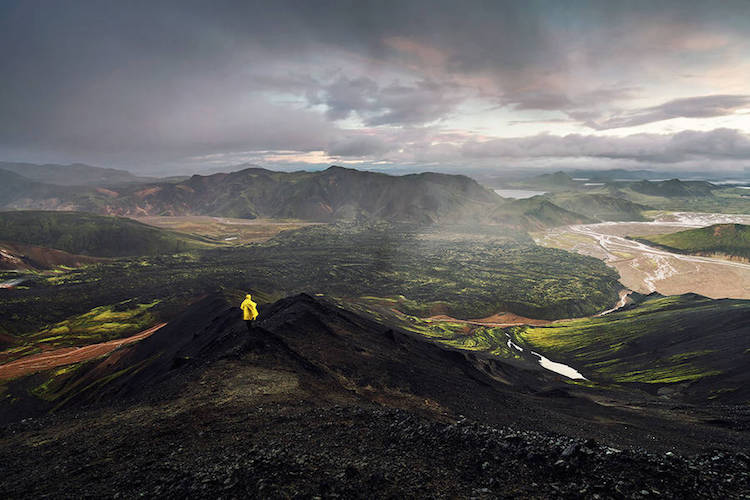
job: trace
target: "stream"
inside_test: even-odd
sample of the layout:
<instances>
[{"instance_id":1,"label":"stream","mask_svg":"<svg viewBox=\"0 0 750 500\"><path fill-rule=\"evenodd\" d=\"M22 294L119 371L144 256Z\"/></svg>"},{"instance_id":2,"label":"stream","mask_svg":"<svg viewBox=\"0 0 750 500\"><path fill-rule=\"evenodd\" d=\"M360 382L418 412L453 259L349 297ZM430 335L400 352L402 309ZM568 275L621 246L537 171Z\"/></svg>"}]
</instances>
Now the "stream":
<instances>
[{"instance_id":1,"label":"stream","mask_svg":"<svg viewBox=\"0 0 750 500\"><path fill-rule=\"evenodd\" d=\"M565 364L552 361L544 356L534 351L528 351L533 355L539 358L538 362L540 366L548 370L559 374L571 379L578 380L587 380L582 374L575 369ZM505 333L508 339L507 344L510 349L515 350L521 353L525 350L514 342L513 342L509 334Z\"/></svg>"}]
</instances>

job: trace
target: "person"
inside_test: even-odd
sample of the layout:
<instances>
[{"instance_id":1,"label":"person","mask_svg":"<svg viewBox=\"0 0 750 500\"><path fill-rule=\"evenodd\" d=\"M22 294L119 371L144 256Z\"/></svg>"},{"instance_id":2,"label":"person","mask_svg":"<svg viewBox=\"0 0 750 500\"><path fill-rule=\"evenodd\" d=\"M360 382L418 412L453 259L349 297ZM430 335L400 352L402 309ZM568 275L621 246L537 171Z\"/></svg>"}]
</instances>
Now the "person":
<instances>
[{"instance_id":1,"label":"person","mask_svg":"<svg viewBox=\"0 0 750 500\"><path fill-rule=\"evenodd\" d=\"M245 320L248 331L251 331L254 320L258 317L257 305L252 299L251 294L247 294L245 300L241 303L240 307L243 312L243 319Z\"/></svg>"}]
</instances>

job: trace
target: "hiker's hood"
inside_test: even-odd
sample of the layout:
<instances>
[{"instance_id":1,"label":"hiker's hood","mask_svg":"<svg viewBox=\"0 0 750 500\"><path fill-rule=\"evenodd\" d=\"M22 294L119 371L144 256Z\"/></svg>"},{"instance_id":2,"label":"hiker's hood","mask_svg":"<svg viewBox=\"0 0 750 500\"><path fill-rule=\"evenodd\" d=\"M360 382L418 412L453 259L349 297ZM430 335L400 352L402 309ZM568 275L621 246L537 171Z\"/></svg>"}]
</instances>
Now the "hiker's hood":
<instances>
[{"instance_id":1,"label":"hiker's hood","mask_svg":"<svg viewBox=\"0 0 750 500\"><path fill-rule=\"evenodd\" d=\"M246 294L246 299L250 299L252 298L251 294Z\"/></svg>"}]
</instances>

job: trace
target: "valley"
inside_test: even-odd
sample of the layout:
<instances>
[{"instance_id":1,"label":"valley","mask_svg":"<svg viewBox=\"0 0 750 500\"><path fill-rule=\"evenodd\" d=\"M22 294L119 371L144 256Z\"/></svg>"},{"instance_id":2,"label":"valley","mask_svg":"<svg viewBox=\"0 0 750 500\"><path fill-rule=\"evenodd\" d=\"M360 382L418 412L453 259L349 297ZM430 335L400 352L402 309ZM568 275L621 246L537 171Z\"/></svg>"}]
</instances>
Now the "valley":
<instances>
[{"instance_id":1,"label":"valley","mask_svg":"<svg viewBox=\"0 0 750 500\"><path fill-rule=\"evenodd\" d=\"M750 500L750 0L698 1L537 0L411 1L9 1L0 5L0 500L72 499L477 500Z\"/></svg>"},{"instance_id":2,"label":"valley","mask_svg":"<svg viewBox=\"0 0 750 500\"><path fill-rule=\"evenodd\" d=\"M259 219L244 219L221 217L199 216L141 216L133 219L148 225L179 232L204 236L223 243L234 245L266 241L283 231L298 229L319 223L297 220Z\"/></svg>"},{"instance_id":3,"label":"valley","mask_svg":"<svg viewBox=\"0 0 750 500\"><path fill-rule=\"evenodd\" d=\"M750 264L668 251L642 241L716 224L742 224L750 215L659 211L612 196L562 192L520 199L503 198L466 179L436 175L392 178L336 168L315 174L279 175L263 170L177 180L158 188L124 184L114 199L130 218L71 211L0 211L0 243L4 268L0 273L0 418L18 445L0 451L20 464L34 460L28 452L39 443L54 464L64 459L71 414L82 414L105 434L123 424L167 464L162 440L148 446L149 434L140 418L152 414L175 440L200 415L208 415L215 435L237 434L235 414L252 421L252 434L238 434L264 456L271 441L297 464L312 452L278 440L268 418L285 420L284 432L302 425L310 412L327 416L378 446L387 434L375 424L348 423L348 413L369 421L383 414L417 418L412 425L454 425L467 419L493 429L520 429L511 446L502 437L495 447L517 447L520 459L509 457L505 463L532 475L567 473L591 455L597 467L617 455L607 449L647 451L610 465L649 471L649 453L706 451L719 446L728 455L726 471L742 467L733 453L746 448L748 427L746 345ZM150 477L138 491L149 495L157 481L171 492L195 491L199 439L185 457L189 478L164 481L149 476L138 459L129 464L126 475ZM294 203L317 195L316 212L297 207L289 215L314 214L303 218L265 216L284 204L261 198L249 178L277 185L275 195ZM350 204L348 190L372 184L433 192L412 202L379 195ZM209 211L195 199L223 192L231 186L253 211L244 219L221 203ZM258 304L260 318L249 334L236 306L248 291ZM269 486L281 496L287 483L302 492L307 482L296 483L285 457ZM614 475L583 472L579 480L607 492L616 483ZM349 463L344 481L332 480L337 492L356 481L354 470L369 482L377 479ZM316 429L316 439L339 448L329 428ZM459 441L454 448L473 469L474 457ZM130 442L120 441L107 454L133 453ZM709 475L689 488L718 488ZM426 429L421 438L433 446L443 438ZM468 480L446 490L467 493L475 482ZM645 486L635 478L619 487L638 492ZM676 471L695 466L692 458L679 457ZM551 460L522 458L552 449ZM681 472L664 480L673 488L682 483ZM82 441L91 443L97 436L81 428ZM418 480L403 475L400 492ZM419 468L435 474L433 465L424 463ZM339 470L320 457L328 471ZM184 213L174 215L175 199ZM158 197L164 190L176 199Z\"/></svg>"}]
</instances>

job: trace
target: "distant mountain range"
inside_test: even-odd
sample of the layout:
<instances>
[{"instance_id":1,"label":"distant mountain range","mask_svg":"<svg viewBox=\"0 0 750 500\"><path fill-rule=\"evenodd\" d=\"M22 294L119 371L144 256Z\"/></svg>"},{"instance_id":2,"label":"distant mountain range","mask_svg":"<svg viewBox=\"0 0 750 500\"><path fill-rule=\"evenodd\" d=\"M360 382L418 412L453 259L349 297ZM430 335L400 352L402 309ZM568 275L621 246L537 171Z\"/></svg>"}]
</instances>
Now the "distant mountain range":
<instances>
[{"instance_id":1,"label":"distant mountain range","mask_svg":"<svg viewBox=\"0 0 750 500\"><path fill-rule=\"evenodd\" d=\"M0 162L0 169L17 174L28 179L44 183L65 186L72 186L113 185L131 183L147 182L157 180L152 177L139 177L127 171L109 168L96 167L78 163L69 165L51 164L45 164L41 165L28 163L10 162Z\"/></svg>"},{"instance_id":2,"label":"distant mountain range","mask_svg":"<svg viewBox=\"0 0 750 500\"><path fill-rule=\"evenodd\" d=\"M77 210L106 215L134 216L157 215L206 215L245 218L289 218L327 222L340 220L373 219L422 223L462 223L468 221L503 223L521 227L531 227L586 222L586 218L560 208L545 200L505 200L467 176L430 173L395 176L334 166L322 171L277 172L255 167L229 173L219 173L205 176L195 175L181 182L157 182L86 186L58 186L27 179L13 172L0 170L0 185L10 187L0 189L0 207L7 209Z\"/></svg>"}]
</instances>

